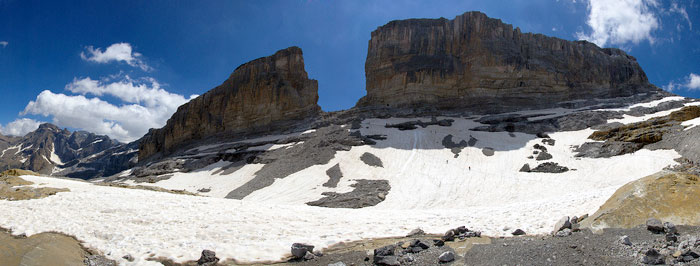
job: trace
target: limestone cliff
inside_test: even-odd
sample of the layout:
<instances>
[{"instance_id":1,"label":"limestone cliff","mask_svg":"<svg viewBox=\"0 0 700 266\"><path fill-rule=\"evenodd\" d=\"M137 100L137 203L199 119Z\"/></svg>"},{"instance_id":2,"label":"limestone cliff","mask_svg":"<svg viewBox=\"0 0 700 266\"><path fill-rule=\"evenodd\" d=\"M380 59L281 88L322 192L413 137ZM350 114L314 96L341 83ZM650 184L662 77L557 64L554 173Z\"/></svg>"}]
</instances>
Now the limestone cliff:
<instances>
[{"instance_id":1,"label":"limestone cliff","mask_svg":"<svg viewBox=\"0 0 700 266\"><path fill-rule=\"evenodd\" d=\"M494 112L547 107L566 101L624 96L659 89L649 83L645 74L635 59L618 49L608 48L602 49L591 43L583 41L568 41L539 34L521 33L520 29L491 18L480 12L469 12L452 19L413 19L393 21L372 32L365 66L367 95L358 102L359 107L415 107L428 106L440 109L451 108L465 108L482 112Z\"/></svg>"},{"instance_id":2,"label":"limestone cliff","mask_svg":"<svg viewBox=\"0 0 700 266\"><path fill-rule=\"evenodd\" d=\"M301 48L291 47L279 51L271 56L260 58L239 66L223 84L179 107L175 114L168 120L165 127L151 131L143 139L140 145L139 161L144 161L155 154L167 155L191 142L211 137L223 138L234 137L283 129L320 112L320 108L317 104L318 96L318 85L316 80L307 79Z\"/></svg>"}]
</instances>

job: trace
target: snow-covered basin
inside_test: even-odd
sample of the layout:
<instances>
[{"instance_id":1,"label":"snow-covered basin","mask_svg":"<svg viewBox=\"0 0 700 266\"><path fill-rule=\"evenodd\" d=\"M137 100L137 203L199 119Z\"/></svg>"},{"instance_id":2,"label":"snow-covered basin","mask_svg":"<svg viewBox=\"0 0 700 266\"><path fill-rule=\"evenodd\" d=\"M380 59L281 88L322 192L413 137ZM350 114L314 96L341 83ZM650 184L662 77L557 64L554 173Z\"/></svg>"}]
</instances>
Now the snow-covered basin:
<instances>
[{"instance_id":1,"label":"snow-covered basin","mask_svg":"<svg viewBox=\"0 0 700 266\"><path fill-rule=\"evenodd\" d=\"M223 175L219 173L230 163L221 161L199 170L188 173L176 173L170 178L151 185L194 192L202 188L211 188L206 197L200 197L94 185L90 183L31 176L22 177L40 186L63 187L72 190L42 199L23 201L0 201L0 227L11 229L14 234L34 234L47 231L56 231L75 236L89 246L124 264L132 264L120 258L128 253L137 259L133 264L142 265L149 256L166 257L178 262L197 259L202 249L215 250L221 259L233 258L241 262L275 261L289 255L291 243L304 242L323 248L339 242L381 237L402 236L418 226L429 233L444 233L447 229L463 225L491 236L508 236L513 229L520 228L530 234L547 234L560 217L594 212L622 185L659 171L681 156L672 150L641 150L633 154L597 159L575 157L571 147L584 143L593 130L550 133L554 146L545 145L554 159L548 160L575 170L562 173L525 173L517 171L526 163L533 167L542 162L526 158L533 154L533 144L543 144L533 134L473 131L469 129L482 125L470 119L456 117L451 127L432 126L404 131L384 127L388 123L398 123L416 119L388 118L362 120L361 134L384 134L388 138L370 146L357 146L348 151L340 151L326 164L313 166L275 181L272 185L256 191L241 200L222 199L227 193L252 179L263 164L249 164ZM322 198L321 193L331 191L340 193L350 191L356 179L388 179L391 188L385 200L376 206L360 209L335 209L308 206L304 203ZM447 134L456 142L474 137L478 140L475 146L464 148L457 157L441 143ZM343 176L335 189L322 186L328 179L325 170L339 163ZM358 159L366 151L382 159L383 167L369 166ZM670 110L637 118L627 117L620 122L627 123L667 114ZM486 147L492 148L495 154L488 156L481 151ZM281 145L268 145L260 149L287 148ZM541 110L543 114L557 113L561 110ZM687 121L687 125L695 125L696 121Z\"/></svg>"},{"instance_id":2,"label":"snow-covered basin","mask_svg":"<svg viewBox=\"0 0 700 266\"><path fill-rule=\"evenodd\" d=\"M111 258L129 264L120 257L129 254L138 259L133 263L141 265L148 256L167 257L179 262L198 258L202 249L215 250L220 258L232 258L244 262L279 260L289 254L291 244L297 242L309 243L321 248L340 242L403 235L418 227L430 233L441 233L462 224L491 236L507 236L510 232L503 228L520 228L531 234L547 234L560 217L594 212L622 185L658 171L680 156L672 150L641 150L633 154L601 159L575 158L570 147L585 142L591 130L555 133L550 136L558 142L547 148L554 157L553 161L577 170L559 174L517 172L525 162L534 166L538 163L526 157L532 154L532 146L541 141L531 135L464 131L476 123L467 119L457 119L452 127L431 126L408 131L384 128L385 123L405 121L401 119L388 120L363 120L363 134L371 134L382 129L389 139L374 146L362 146L338 153L328 164L309 168L276 181L273 185L255 192L242 200L190 196L140 190L98 186L88 183L43 177L23 176L28 180L42 186L70 188L71 192L64 192L42 199L23 201L0 201L0 218L0 227L11 229L14 234L34 234L47 231L56 231L72 235ZM374 207L359 209L335 209L307 206L303 203L322 197L319 193L332 190L321 186L328 178L324 171L339 161L344 175L337 191L349 191L354 178L387 179L392 187L385 201ZM480 140L476 146L465 148L457 159L448 149L440 148L442 137L453 133L455 143L471 135ZM261 165L247 165L231 175L229 185L234 188L251 176ZM365 152L371 152L383 160L384 168L368 166L357 159ZM226 185L226 176L211 175L224 164L220 162L191 175L209 176ZM495 149L494 156L485 156L481 150L484 145Z\"/></svg>"}]
</instances>

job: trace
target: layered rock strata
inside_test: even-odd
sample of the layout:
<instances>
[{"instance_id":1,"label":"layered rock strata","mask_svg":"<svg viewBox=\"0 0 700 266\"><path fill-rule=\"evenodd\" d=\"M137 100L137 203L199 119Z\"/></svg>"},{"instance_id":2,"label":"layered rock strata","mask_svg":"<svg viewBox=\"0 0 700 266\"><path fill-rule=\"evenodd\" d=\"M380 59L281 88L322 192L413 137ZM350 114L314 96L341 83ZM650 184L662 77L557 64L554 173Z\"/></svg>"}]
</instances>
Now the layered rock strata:
<instances>
[{"instance_id":1,"label":"layered rock strata","mask_svg":"<svg viewBox=\"0 0 700 266\"><path fill-rule=\"evenodd\" d=\"M650 83L635 58L618 49L610 48L601 49L594 44L584 41L569 41L540 34L521 33L520 29L491 18L480 12L469 12L452 19L413 19L393 21L372 32L365 66L367 95L358 102L359 107L428 107L440 109L464 108L483 113L488 113L555 106L565 101L626 96L660 90Z\"/></svg>"},{"instance_id":2,"label":"layered rock strata","mask_svg":"<svg viewBox=\"0 0 700 266\"><path fill-rule=\"evenodd\" d=\"M143 161L156 154L167 155L191 142L211 137L223 138L236 137L258 133L269 132L276 129L283 129L319 113L321 108L317 105L318 95L318 85L316 80L309 79L305 70L302 50L297 47L289 47L270 56L257 59L239 66L223 84L179 107L175 114L168 121L164 128L152 130L146 135L140 145L139 161Z\"/></svg>"}]
</instances>

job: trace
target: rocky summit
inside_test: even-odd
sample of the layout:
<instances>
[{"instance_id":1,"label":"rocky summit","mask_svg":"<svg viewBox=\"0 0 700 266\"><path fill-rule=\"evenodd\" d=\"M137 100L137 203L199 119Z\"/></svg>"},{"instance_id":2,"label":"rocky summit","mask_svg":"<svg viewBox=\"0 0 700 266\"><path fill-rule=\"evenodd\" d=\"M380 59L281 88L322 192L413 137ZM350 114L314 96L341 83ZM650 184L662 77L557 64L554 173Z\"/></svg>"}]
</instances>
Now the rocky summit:
<instances>
[{"instance_id":1,"label":"rocky summit","mask_svg":"<svg viewBox=\"0 0 700 266\"><path fill-rule=\"evenodd\" d=\"M635 58L618 49L610 48L602 49L592 43L584 41L569 41L540 34L522 33L520 29L479 12L468 12L453 19L413 19L392 21L372 32L365 67L367 95L358 102L359 107L423 107L445 109L456 108L467 109L484 113L509 111L557 106L569 101L626 96L659 89L650 83Z\"/></svg>"},{"instance_id":2,"label":"rocky summit","mask_svg":"<svg viewBox=\"0 0 700 266\"><path fill-rule=\"evenodd\" d=\"M64 176L87 179L96 177L113 175L134 165L135 147L120 143L107 137L83 131L71 132L65 129L61 129L51 123L41 124L38 129L22 137L0 137L0 169L4 170L18 168L34 171L40 174Z\"/></svg>"},{"instance_id":3,"label":"rocky summit","mask_svg":"<svg viewBox=\"0 0 700 266\"><path fill-rule=\"evenodd\" d=\"M239 66L223 84L179 107L175 114L168 120L165 127L150 131L140 144L139 159L143 161L156 154L167 155L191 142L214 137L221 139L285 129L320 113L320 108L317 104L318 96L318 85L316 80L309 79L305 70L302 50L297 47L289 47L270 56L257 59Z\"/></svg>"}]
</instances>

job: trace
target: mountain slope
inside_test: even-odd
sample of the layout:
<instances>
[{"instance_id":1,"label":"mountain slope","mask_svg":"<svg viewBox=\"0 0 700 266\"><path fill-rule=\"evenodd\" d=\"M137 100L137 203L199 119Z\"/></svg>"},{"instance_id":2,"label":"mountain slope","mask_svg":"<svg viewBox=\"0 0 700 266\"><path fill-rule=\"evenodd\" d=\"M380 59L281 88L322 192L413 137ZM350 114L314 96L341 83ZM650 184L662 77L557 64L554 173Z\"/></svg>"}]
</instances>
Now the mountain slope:
<instances>
[{"instance_id":1,"label":"mountain slope","mask_svg":"<svg viewBox=\"0 0 700 266\"><path fill-rule=\"evenodd\" d=\"M101 136L83 131L71 132L51 124L41 124L38 129L22 137L0 138L0 164L3 170L15 168L30 170L46 175L66 176L86 179L98 176L111 175L128 168L129 164L122 161L129 161L135 154L135 150L122 154L130 156L129 158L104 158L108 155L110 157L121 155L118 152L128 151L128 147L134 148L134 145L122 144L105 136ZM98 164L99 159L104 160Z\"/></svg>"}]
</instances>

